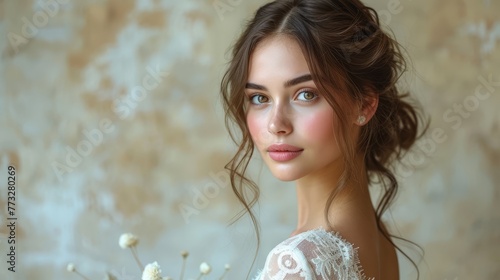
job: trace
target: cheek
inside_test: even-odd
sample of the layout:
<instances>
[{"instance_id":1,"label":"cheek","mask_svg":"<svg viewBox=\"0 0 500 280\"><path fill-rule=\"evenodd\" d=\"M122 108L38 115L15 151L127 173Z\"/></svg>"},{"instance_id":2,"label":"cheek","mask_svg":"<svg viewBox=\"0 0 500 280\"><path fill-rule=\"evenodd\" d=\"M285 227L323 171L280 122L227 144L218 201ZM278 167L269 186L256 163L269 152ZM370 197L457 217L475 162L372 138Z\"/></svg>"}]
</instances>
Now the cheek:
<instances>
[{"instance_id":1,"label":"cheek","mask_svg":"<svg viewBox=\"0 0 500 280\"><path fill-rule=\"evenodd\" d=\"M334 128L334 114L332 109L328 108L314 113L308 114L308 117L303 119L302 125L304 129L304 135L310 139L314 139L315 142L325 143L326 144L331 143L335 143L335 138L333 130Z\"/></svg>"},{"instance_id":2,"label":"cheek","mask_svg":"<svg viewBox=\"0 0 500 280\"><path fill-rule=\"evenodd\" d=\"M262 132L265 127L263 125L263 121L259 119L256 115L251 112L249 112L246 119L248 128L252 139L254 143L258 144L261 137L260 136L264 133Z\"/></svg>"}]
</instances>

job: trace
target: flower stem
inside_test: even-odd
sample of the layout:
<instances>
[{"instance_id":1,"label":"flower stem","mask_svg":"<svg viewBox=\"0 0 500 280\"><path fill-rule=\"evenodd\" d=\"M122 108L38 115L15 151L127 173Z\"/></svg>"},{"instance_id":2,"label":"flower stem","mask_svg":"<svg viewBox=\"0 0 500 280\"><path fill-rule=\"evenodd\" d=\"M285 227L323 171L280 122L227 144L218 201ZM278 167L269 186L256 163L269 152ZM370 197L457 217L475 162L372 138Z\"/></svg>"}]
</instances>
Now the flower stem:
<instances>
[{"instance_id":1,"label":"flower stem","mask_svg":"<svg viewBox=\"0 0 500 280\"><path fill-rule=\"evenodd\" d=\"M183 280L184 273L185 271L186 263L186 259L187 258L183 257L182 268L181 267L181 272L179 280Z\"/></svg>"},{"instance_id":2,"label":"flower stem","mask_svg":"<svg viewBox=\"0 0 500 280\"><path fill-rule=\"evenodd\" d=\"M197 279L198 280L202 279L203 275L201 272Z\"/></svg>"},{"instance_id":3,"label":"flower stem","mask_svg":"<svg viewBox=\"0 0 500 280\"><path fill-rule=\"evenodd\" d=\"M140 261L138 257L137 251L135 250L138 250L134 247L132 247L130 248L135 260L139 267L141 271L141 273L143 272L144 268L144 267Z\"/></svg>"}]
</instances>

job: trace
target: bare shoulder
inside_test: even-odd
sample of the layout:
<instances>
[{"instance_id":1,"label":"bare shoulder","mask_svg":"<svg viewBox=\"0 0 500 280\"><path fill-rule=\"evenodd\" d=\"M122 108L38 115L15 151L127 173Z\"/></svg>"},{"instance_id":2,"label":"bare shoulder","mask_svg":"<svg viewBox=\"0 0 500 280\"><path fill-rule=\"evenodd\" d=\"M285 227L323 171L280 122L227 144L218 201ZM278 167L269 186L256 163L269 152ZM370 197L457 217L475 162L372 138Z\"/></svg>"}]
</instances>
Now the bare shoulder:
<instances>
[{"instance_id":1,"label":"bare shoulder","mask_svg":"<svg viewBox=\"0 0 500 280\"><path fill-rule=\"evenodd\" d=\"M364 219L360 217L354 220L351 215L350 219L338 224L338 228L334 229L340 233L345 239L356 247L361 267L364 273L368 279L376 279L399 280L399 272L397 256L395 248L389 240L384 236L384 232L388 236L385 224L382 228L382 231L378 229L375 219Z\"/></svg>"}]
</instances>

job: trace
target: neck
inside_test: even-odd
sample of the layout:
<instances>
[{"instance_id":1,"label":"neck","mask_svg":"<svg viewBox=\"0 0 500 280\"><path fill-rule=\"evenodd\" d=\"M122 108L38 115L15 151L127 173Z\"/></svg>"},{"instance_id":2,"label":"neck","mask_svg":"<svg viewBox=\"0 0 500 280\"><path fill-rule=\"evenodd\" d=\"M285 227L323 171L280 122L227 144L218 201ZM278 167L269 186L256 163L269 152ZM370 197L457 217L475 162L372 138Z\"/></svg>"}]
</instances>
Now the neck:
<instances>
[{"instance_id":1,"label":"neck","mask_svg":"<svg viewBox=\"0 0 500 280\"><path fill-rule=\"evenodd\" d=\"M329 228L331 224L335 224L336 217L341 217L342 214L349 213L350 209L355 209L363 211L373 211L373 207L368 189L368 183L364 176L359 180L349 180L341 191L340 189L328 209L329 222L325 217L325 208L327 205L328 199L332 193L338 187L337 184L341 176L343 168L342 164L334 163L330 166L328 166L314 174L310 174L296 181L296 187L298 207L298 223L297 228L294 234L319 227Z\"/></svg>"}]
</instances>

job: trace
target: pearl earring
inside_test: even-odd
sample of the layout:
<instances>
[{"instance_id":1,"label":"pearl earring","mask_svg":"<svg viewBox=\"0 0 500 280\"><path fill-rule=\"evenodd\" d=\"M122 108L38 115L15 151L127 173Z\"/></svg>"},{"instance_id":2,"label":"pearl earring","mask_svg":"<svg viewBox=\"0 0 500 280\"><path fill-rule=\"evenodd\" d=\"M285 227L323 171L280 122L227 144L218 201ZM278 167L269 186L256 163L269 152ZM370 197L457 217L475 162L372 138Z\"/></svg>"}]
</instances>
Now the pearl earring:
<instances>
[{"instance_id":1,"label":"pearl earring","mask_svg":"<svg viewBox=\"0 0 500 280\"><path fill-rule=\"evenodd\" d=\"M365 123L366 119L367 118L363 115L362 115L360 116L359 116L357 121L359 125L363 125Z\"/></svg>"}]
</instances>

